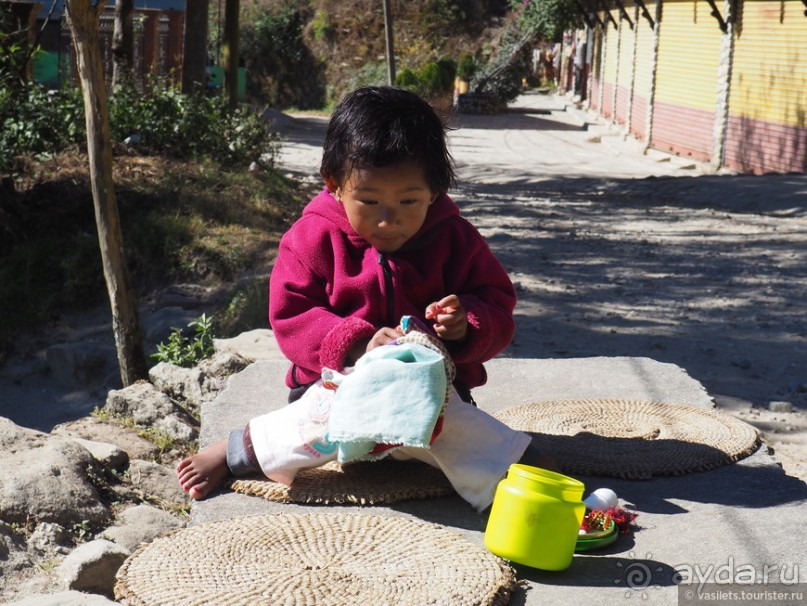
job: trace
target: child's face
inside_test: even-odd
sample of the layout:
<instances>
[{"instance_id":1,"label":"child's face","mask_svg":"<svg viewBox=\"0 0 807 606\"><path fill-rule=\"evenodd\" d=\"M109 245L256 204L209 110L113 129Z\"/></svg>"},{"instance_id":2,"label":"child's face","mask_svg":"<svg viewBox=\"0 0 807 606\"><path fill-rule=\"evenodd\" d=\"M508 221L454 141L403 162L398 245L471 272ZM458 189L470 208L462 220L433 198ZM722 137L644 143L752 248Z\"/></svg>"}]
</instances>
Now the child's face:
<instances>
[{"instance_id":1,"label":"child's face","mask_svg":"<svg viewBox=\"0 0 807 606\"><path fill-rule=\"evenodd\" d=\"M428 209L436 198L427 184L423 168L415 162L407 162L380 168L372 168L352 171L342 185L338 196L345 209L349 221L354 230L380 252L395 252L419 231L425 220Z\"/></svg>"}]
</instances>

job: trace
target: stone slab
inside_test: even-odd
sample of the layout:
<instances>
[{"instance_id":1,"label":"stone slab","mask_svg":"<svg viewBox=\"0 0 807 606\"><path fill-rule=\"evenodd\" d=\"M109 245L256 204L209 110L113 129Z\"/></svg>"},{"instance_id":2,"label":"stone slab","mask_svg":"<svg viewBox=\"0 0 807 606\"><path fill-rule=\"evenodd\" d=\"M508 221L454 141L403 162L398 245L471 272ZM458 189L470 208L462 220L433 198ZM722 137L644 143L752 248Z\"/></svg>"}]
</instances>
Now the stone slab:
<instances>
[{"instance_id":1,"label":"stone slab","mask_svg":"<svg viewBox=\"0 0 807 606\"><path fill-rule=\"evenodd\" d=\"M621 605L629 598L648 604L679 604L679 593L691 588L678 586L679 572L695 581L722 582L711 589L748 590L749 585L725 585L727 581L747 582L784 580L807 583L807 565L803 545L803 516L807 502L807 484L786 474L764 447L739 463L708 472L642 481L581 477L589 491L604 485L615 490L624 503L632 504L639 513L640 530L601 551L578 554L569 570L554 574L516 565L517 577L525 582L510 602L515 605L599 603ZM480 408L491 412L514 405L546 400L600 398L641 399L711 408L714 403L703 387L678 366L638 357L605 358L574 359L498 359L488 362L489 384L473 391ZM225 437L231 429L241 427L254 416L286 404L287 390L283 383L287 363L277 360L260 360L233 377L217 399L202 406L201 444ZM343 506L338 509L361 514L408 516L445 525L482 546L486 518L457 497L405 502L384 507ZM251 514L317 510L323 507L271 503L258 498L224 491L192 506L192 524ZM757 583L753 589L765 588L765 583Z\"/></svg>"}]
</instances>

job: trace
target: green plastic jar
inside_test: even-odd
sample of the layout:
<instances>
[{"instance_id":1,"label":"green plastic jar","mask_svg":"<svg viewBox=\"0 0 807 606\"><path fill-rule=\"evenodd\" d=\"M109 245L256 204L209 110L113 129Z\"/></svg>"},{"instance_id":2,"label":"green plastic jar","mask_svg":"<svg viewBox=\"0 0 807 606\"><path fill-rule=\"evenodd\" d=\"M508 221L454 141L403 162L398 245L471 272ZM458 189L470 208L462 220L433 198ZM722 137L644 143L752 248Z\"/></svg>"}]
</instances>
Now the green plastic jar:
<instances>
[{"instance_id":1,"label":"green plastic jar","mask_svg":"<svg viewBox=\"0 0 807 606\"><path fill-rule=\"evenodd\" d=\"M498 484L484 537L485 546L493 553L513 562L548 571L558 571L567 569L571 564L585 508L582 499L585 484L575 479L555 472L520 464L512 464L509 469L506 477Z\"/></svg>"}]
</instances>

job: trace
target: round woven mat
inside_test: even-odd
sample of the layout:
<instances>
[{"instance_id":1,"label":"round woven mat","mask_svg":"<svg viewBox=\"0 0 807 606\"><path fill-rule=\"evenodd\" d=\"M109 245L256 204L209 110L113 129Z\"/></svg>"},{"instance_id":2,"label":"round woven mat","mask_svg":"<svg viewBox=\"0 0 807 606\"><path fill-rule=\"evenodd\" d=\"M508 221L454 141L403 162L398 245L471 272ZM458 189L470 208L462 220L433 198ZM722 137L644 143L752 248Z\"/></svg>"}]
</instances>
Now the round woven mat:
<instances>
[{"instance_id":1,"label":"round woven mat","mask_svg":"<svg viewBox=\"0 0 807 606\"><path fill-rule=\"evenodd\" d=\"M645 480L655 476L681 475L720 467L750 455L759 447L759 434L753 427L728 415L687 405L625 400L575 400L571 401L549 401L523 405L496 412L494 416L513 428L533 434L540 450L555 458L563 473Z\"/></svg>"},{"instance_id":2,"label":"round woven mat","mask_svg":"<svg viewBox=\"0 0 807 606\"><path fill-rule=\"evenodd\" d=\"M449 604L457 606L506 605L516 585L512 569L496 556L442 526L399 517L366 516L355 514L286 514L241 517L182 529L140 547L126 561L117 574L116 599L135 606L204 605L291 605L344 606L350 604L421 606L427 604Z\"/></svg>"},{"instance_id":3,"label":"round woven mat","mask_svg":"<svg viewBox=\"0 0 807 606\"><path fill-rule=\"evenodd\" d=\"M343 467L334 461L320 467L302 471L298 473L291 487L262 478L232 480L229 485L234 491L264 498L271 501L325 504L348 504L370 505L392 503L412 499L434 498L453 494L454 490L442 471L423 463L415 462L403 462L385 459L381 461L353 463Z\"/></svg>"}]
</instances>

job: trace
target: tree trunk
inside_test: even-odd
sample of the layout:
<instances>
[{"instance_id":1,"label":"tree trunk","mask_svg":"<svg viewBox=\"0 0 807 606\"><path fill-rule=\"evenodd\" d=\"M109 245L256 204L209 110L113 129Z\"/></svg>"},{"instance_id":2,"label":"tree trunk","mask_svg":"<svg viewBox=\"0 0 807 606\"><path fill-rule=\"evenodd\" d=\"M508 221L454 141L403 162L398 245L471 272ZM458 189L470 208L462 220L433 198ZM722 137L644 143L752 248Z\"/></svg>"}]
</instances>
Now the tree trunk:
<instances>
[{"instance_id":1,"label":"tree trunk","mask_svg":"<svg viewBox=\"0 0 807 606\"><path fill-rule=\"evenodd\" d=\"M104 4L103 0L94 5L87 0L66 0L66 15L72 33L85 110L88 158L97 229L104 273L111 307L113 328L122 382L125 387L147 376L147 368L141 341L136 302L131 290L123 250L123 241L112 176L112 154L107 101L99 43L99 16Z\"/></svg>"},{"instance_id":2,"label":"tree trunk","mask_svg":"<svg viewBox=\"0 0 807 606\"><path fill-rule=\"evenodd\" d=\"M185 7L185 20L182 67L182 91L187 94L204 91L206 86L206 75L205 71L207 54L208 12L209 0L186 0Z\"/></svg>"},{"instance_id":3,"label":"tree trunk","mask_svg":"<svg viewBox=\"0 0 807 606\"><path fill-rule=\"evenodd\" d=\"M116 0L113 36L112 42L113 64L113 89L133 79L133 51L134 47L133 28L133 0Z\"/></svg>"},{"instance_id":4,"label":"tree trunk","mask_svg":"<svg viewBox=\"0 0 807 606\"><path fill-rule=\"evenodd\" d=\"M225 91L227 96L229 108L233 110L237 107L238 95L238 77L239 15L240 9L239 0L226 0L225 9L224 43L223 52L225 75Z\"/></svg>"}]
</instances>

